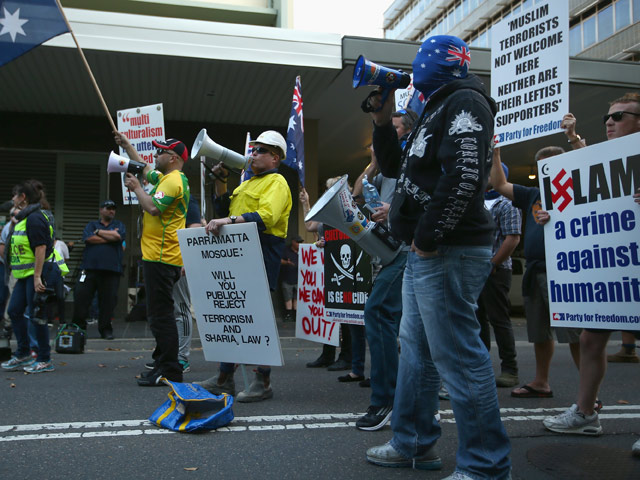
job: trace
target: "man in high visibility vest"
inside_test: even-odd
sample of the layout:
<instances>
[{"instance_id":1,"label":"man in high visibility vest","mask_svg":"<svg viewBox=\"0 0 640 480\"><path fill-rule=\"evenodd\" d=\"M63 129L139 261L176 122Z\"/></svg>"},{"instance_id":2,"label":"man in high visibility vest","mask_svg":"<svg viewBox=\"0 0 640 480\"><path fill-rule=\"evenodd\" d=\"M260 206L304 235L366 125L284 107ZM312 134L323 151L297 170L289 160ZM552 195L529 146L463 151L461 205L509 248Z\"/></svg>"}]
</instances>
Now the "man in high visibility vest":
<instances>
[{"instance_id":1,"label":"man in high visibility vest","mask_svg":"<svg viewBox=\"0 0 640 480\"><path fill-rule=\"evenodd\" d=\"M35 180L29 180L15 186L13 200L14 206L22 209L16 218L17 222L8 242L10 246L9 263L13 275L17 280L10 301L8 310L18 345L17 350L10 360L1 364L2 369L11 371L22 369L28 373L40 373L54 371L50 356L49 332L46 320L42 323L36 322L33 315L35 293L45 293L49 288L51 293L62 295L62 276L69 272L62 258L53 247L54 242L53 221L42 209L49 209L42 184ZM30 354L29 336L27 332L29 320L35 325L35 332L38 345L38 356L34 360Z\"/></svg>"}]
</instances>

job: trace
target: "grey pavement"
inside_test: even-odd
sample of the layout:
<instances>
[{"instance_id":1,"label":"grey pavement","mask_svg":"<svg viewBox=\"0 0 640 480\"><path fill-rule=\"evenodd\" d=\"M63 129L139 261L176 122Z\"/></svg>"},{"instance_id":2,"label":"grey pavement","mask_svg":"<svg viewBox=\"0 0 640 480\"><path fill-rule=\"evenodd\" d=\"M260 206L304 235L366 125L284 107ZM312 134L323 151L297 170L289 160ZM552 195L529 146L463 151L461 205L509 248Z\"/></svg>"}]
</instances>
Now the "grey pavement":
<instances>
[{"instance_id":1,"label":"grey pavement","mask_svg":"<svg viewBox=\"0 0 640 480\"><path fill-rule=\"evenodd\" d=\"M449 403L442 401L442 436L436 447L443 460L443 470L434 472L382 468L367 463L364 454L367 448L387 442L392 433L388 426L377 432L358 432L353 423L368 405L370 390L336 381L342 373L304 367L320 353L321 345L294 338L294 324L278 322L285 365L273 370L274 399L256 404L234 404L235 419L227 429L199 434L172 434L145 421L167 398L167 387L139 388L134 379L149 359L154 343L146 324L116 322L114 341L96 339L97 331L91 331L85 355L53 355L56 372L31 376L18 372L0 372L0 448L0 478L79 479L267 478L316 479L409 478L440 479L451 473L455 466L456 428ZM564 436L545 431L541 423L543 417L561 412L573 403L579 379L566 345L558 345L550 374L554 399L518 399L510 397L510 389L498 389L503 421L512 442L513 479L640 479L640 460L632 457L629 449L640 433L640 395L638 387L640 364L611 364L600 392L605 406L601 416L604 430L602 437ZM532 380L535 365L532 347L527 343L524 319L514 317L521 383ZM214 373L218 365L205 361L198 341L195 337L191 358L192 372L185 374L185 382L200 380ZM619 334L614 334L609 351L618 350ZM494 367L499 364L495 344L491 352ZM235 378L242 385L241 374Z\"/></svg>"}]
</instances>

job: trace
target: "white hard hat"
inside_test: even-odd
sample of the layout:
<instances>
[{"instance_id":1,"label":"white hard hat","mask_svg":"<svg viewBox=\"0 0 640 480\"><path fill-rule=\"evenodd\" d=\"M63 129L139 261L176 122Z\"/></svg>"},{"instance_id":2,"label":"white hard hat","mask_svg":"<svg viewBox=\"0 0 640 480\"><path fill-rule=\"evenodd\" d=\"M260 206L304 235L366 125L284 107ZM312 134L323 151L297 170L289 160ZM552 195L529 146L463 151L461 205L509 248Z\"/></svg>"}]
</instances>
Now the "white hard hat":
<instances>
[{"instance_id":1,"label":"white hard hat","mask_svg":"<svg viewBox=\"0 0 640 480\"><path fill-rule=\"evenodd\" d=\"M284 160L286 157L287 146L286 142L284 138L281 134L276 131L272 130L268 130L260 134L257 139L250 141L249 143L252 147L257 143L261 143L267 145L277 147L281 150L282 154L281 160Z\"/></svg>"}]
</instances>

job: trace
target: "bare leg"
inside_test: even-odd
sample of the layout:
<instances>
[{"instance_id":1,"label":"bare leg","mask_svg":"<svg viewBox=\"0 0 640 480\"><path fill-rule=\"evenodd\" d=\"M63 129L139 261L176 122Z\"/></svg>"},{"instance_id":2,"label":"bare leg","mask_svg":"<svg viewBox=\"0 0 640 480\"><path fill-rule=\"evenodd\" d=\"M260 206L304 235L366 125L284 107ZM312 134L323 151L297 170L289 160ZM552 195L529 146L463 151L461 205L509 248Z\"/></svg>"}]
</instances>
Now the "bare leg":
<instances>
[{"instance_id":1,"label":"bare leg","mask_svg":"<svg viewBox=\"0 0 640 480\"><path fill-rule=\"evenodd\" d=\"M577 343L570 343L569 345L572 358L579 371L580 367L580 342L575 342Z\"/></svg>"},{"instance_id":2,"label":"bare leg","mask_svg":"<svg viewBox=\"0 0 640 480\"><path fill-rule=\"evenodd\" d=\"M593 407L598 394L600 386L605 374L607 365L606 358L606 346L611 332L606 330L600 331L594 331L584 330L581 335L580 340L581 351L579 375L580 379L578 398L577 403L580 411L586 415L591 415L594 411Z\"/></svg>"},{"instance_id":3,"label":"bare leg","mask_svg":"<svg viewBox=\"0 0 640 480\"><path fill-rule=\"evenodd\" d=\"M534 343L534 350L536 361L536 371L534 380L527 385L537 390L547 392L551 390L548 382L551 359L552 359L554 351L554 340L552 339L544 342ZM519 387L512 392L523 393Z\"/></svg>"}]
</instances>

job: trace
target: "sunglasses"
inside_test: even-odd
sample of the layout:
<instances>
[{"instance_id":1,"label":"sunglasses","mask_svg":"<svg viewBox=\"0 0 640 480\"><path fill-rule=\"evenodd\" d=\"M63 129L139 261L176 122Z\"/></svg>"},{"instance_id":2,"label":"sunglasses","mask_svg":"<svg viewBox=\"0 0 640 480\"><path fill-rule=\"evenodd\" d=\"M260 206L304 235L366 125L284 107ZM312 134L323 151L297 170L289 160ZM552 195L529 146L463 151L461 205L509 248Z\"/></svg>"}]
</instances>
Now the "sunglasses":
<instances>
[{"instance_id":1,"label":"sunglasses","mask_svg":"<svg viewBox=\"0 0 640 480\"><path fill-rule=\"evenodd\" d=\"M607 122L609 118L611 118L615 121L613 122L617 122L621 121L624 114L628 114L636 116L640 116L640 113L631 112L625 111L620 111L609 114L603 116L603 124Z\"/></svg>"},{"instance_id":2,"label":"sunglasses","mask_svg":"<svg viewBox=\"0 0 640 480\"><path fill-rule=\"evenodd\" d=\"M262 147L253 147L251 151L251 153L266 154L268 153L273 154L273 152L266 148Z\"/></svg>"},{"instance_id":3,"label":"sunglasses","mask_svg":"<svg viewBox=\"0 0 640 480\"><path fill-rule=\"evenodd\" d=\"M166 154L173 155L175 154L169 150L165 149L157 149L156 154L156 156L159 156L166 153Z\"/></svg>"}]
</instances>

